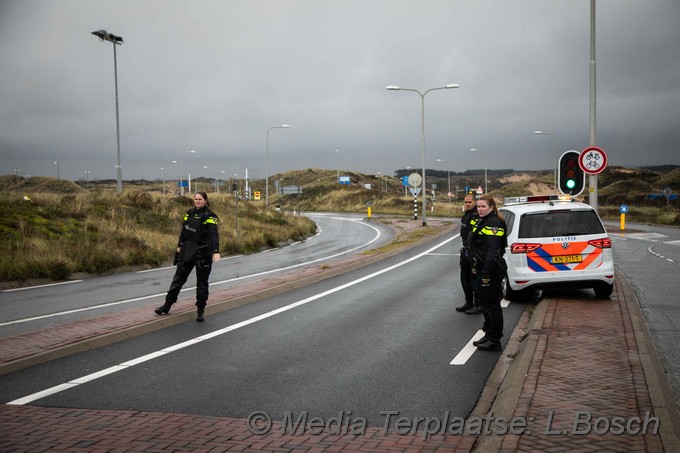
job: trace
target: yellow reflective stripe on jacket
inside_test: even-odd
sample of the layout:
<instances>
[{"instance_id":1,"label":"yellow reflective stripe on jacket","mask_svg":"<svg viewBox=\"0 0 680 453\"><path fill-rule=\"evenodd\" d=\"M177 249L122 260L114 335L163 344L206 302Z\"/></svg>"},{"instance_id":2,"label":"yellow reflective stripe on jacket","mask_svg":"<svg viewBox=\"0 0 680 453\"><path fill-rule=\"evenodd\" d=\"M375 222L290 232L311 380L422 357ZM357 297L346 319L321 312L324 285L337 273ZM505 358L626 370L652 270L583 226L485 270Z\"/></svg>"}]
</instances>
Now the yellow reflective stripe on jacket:
<instances>
[{"instance_id":1,"label":"yellow reflective stripe on jacket","mask_svg":"<svg viewBox=\"0 0 680 453\"><path fill-rule=\"evenodd\" d=\"M205 224L213 224L217 225L217 221L216 220L214 217L209 217L202 223Z\"/></svg>"},{"instance_id":2,"label":"yellow reflective stripe on jacket","mask_svg":"<svg viewBox=\"0 0 680 453\"><path fill-rule=\"evenodd\" d=\"M492 236L497 236L502 237L505 233L504 229L500 227L496 227L484 226L478 234L480 234Z\"/></svg>"}]
</instances>

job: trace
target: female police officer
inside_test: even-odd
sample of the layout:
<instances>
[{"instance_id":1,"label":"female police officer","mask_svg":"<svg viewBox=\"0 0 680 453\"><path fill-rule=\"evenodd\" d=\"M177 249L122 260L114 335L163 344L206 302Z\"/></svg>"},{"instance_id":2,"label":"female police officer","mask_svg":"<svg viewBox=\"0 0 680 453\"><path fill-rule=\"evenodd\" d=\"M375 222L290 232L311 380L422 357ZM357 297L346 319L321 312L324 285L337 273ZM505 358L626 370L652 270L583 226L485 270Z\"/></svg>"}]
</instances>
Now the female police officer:
<instances>
[{"instance_id":1,"label":"female police officer","mask_svg":"<svg viewBox=\"0 0 680 453\"><path fill-rule=\"evenodd\" d=\"M168 313L171 307L177 300L180 291L195 265L197 282L196 291L197 321L204 322L204 311L209 294L208 279L211 272L213 262L217 262L220 258L218 228L218 217L208 208L208 195L204 192L197 192L194 196L195 207L191 209L185 214L177 248L178 256L177 268L166 297L165 304L153 310L159 315Z\"/></svg>"},{"instance_id":2,"label":"female police officer","mask_svg":"<svg viewBox=\"0 0 680 453\"><path fill-rule=\"evenodd\" d=\"M500 339L503 335L503 315L500 303L502 296L502 280L505 274L506 265L503 256L506 245L506 225L499 213L494 198L486 193L477 200L477 210L480 218L469 233L468 240L470 265L472 270L475 289L479 295L479 301L483 310L484 320L483 329L486 335L473 343L478 349L496 351L502 350Z\"/></svg>"}]
</instances>

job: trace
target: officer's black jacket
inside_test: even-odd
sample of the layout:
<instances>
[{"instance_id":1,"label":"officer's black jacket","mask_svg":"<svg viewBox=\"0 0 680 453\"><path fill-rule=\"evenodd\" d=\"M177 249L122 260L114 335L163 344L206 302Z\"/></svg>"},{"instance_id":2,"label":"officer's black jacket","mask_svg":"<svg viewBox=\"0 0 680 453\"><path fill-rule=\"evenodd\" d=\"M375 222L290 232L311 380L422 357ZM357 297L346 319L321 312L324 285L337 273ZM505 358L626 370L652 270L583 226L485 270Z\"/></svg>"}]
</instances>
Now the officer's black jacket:
<instances>
[{"instance_id":1,"label":"officer's black jacket","mask_svg":"<svg viewBox=\"0 0 680 453\"><path fill-rule=\"evenodd\" d=\"M471 230L479 218L476 207L471 208L473 209L466 210L461 218L460 234L462 239L463 247L468 248L468 237Z\"/></svg>"},{"instance_id":2,"label":"officer's black jacket","mask_svg":"<svg viewBox=\"0 0 680 453\"><path fill-rule=\"evenodd\" d=\"M468 244L470 251L470 257L478 261L478 271L484 276L490 276L498 258L502 257L505 251L506 237L506 226L504 221L502 220L492 211L485 217L480 217L476 224L472 228L468 236Z\"/></svg>"},{"instance_id":3,"label":"officer's black jacket","mask_svg":"<svg viewBox=\"0 0 680 453\"><path fill-rule=\"evenodd\" d=\"M219 252L218 217L206 206L199 209L193 208L185 213L181 231L179 236L178 247L181 247L186 242L192 242L200 246L205 248L214 254Z\"/></svg>"}]
</instances>

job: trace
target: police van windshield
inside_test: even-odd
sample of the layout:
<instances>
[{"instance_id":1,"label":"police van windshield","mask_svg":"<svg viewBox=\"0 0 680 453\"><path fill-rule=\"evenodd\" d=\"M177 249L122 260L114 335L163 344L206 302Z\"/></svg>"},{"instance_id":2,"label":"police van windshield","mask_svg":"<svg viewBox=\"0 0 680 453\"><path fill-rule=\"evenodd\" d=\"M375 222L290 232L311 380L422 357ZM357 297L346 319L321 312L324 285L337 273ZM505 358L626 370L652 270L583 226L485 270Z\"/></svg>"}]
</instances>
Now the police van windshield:
<instances>
[{"instance_id":1,"label":"police van windshield","mask_svg":"<svg viewBox=\"0 0 680 453\"><path fill-rule=\"evenodd\" d=\"M591 210L561 210L536 213L529 213L522 216L518 236L520 238L529 238L584 235L602 234L606 232L595 211Z\"/></svg>"}]
</instances>

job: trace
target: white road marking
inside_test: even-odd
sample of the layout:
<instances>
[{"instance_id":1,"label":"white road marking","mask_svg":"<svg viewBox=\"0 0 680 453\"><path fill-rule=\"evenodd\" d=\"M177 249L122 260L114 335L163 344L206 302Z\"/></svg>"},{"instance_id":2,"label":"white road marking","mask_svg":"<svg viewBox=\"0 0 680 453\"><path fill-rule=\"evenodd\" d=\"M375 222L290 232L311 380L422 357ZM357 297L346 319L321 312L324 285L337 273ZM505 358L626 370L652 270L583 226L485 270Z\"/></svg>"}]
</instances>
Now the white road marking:
<instances>
[{"instance_id":1,"label":"white road marking","mask_svg":"<svg viewBox=\"0 0 680 453\"><path fill-rule=\"evenodd\" d=\"M458 237L460 235L455 235L421 253L398 263L352 281L269 312L195 338L134 359L82 377L26 396L6 403L10 405L24 405L53 394L67 390L76 386L131 367L166 354L182 349L241 328L298 307L366 281L410 263L427 255Z\"/></svg>"},{"instance_id":2,"label":"white road marking","mask_svg":"<svg viewBox=\"0 0 680 453\"><path fill-rule=\"evenodd\" d=\"M69 281L61 282L39 285L19 288L9 289L2 290L2 292L11 292L25 290L30 289L47 287L68 284L82 282L82 280L73 280Z\"/></svg>"},{"instance_id":3,"label":"white road marking","mask_svg":"<svg viewBox=\"0 0 680 453\"><path fill-rule=\"evenodd\" d=\"M477 351L477 347L473 345L473 342L478 340L484 336L484 332L482 330L478 330L469 341L454 358L450 363L450 365L464 365L471 356Z\"/></svg>"},{"instance_id":4,"label":"white road marking","mask_svg":"<svg viewBox=\"0 0 680 453\"><path fill-rule=\"evenodd\" d=\"M651 240L655 241L660 238L669 237L663 234L655 233L628 233L622 232L624 233L611 233L609 235L624 238L644 240Z\"/></svg>"}]
</instances>

